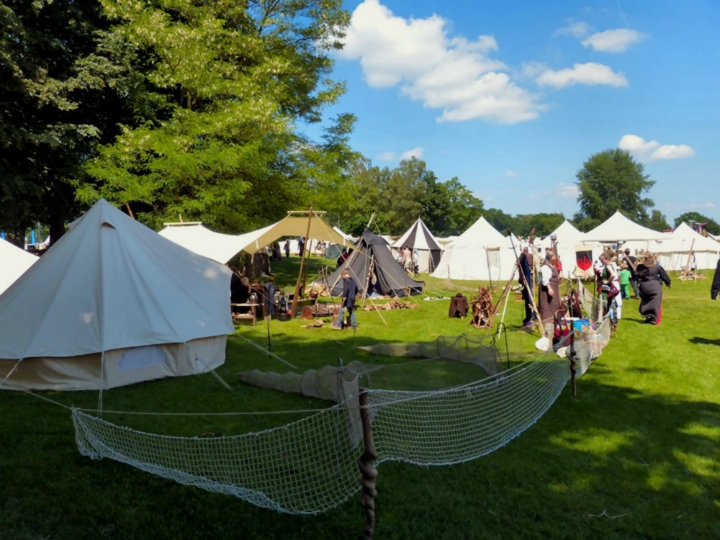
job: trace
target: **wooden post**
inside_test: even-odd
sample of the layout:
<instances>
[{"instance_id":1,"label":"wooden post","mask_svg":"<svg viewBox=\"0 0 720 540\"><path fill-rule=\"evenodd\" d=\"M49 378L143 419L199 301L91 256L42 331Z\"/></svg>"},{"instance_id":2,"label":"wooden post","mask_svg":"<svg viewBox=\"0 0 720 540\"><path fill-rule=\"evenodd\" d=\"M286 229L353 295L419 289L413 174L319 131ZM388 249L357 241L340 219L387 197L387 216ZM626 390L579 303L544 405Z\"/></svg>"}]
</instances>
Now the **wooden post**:
<instances>
[{"instance_id":1,"label":"wooden post","mask_svg":"<svg viewBox=\"0 0 720 540\"><path fill-rule=\"evenodd\" d=\"M364 308L367 292L374 267L374 255L371 255L371 258L369 266L368 274L365 281L364 288L362 295L362 305Z\"/></svg>"},{"instance_id":2,"label":"wooden post","mask_svg":"<svg viewBox=\"0 0 720 540\"><path fill-rule=\"evenodd\" d=\"M304 262L305 258L305 254L307 250L306 247L303 250L303 255L301 258L301 262L298 277L295 288L291 310L290 317L294 318L295 316L299 294ZM307 245L307 241L309 236L313 211L312 205L309 211L308 217L308 221L307 230L305 238L305 246Z\"/></svg>"},{"instance_id":3,"label":"wooden post","mask_svg":"<svg viewBox=\"0 0 720 540\"><path fill-rule=\"evenodd\" d=\"M576 379L576 357L574 328L571 328L569 339L570 339L570 353L569 357L570 363L571 385L573 398L577 396Z\"/></svg>"},{"instance_id":4,"label":"wooden post","mask_svg":"<svg viewBox=\"0 0 720 540\"><path fill-rule=\"evenodd\" d=\"M358 460L358 464L362 477L361 482L362 486L361 499L361 505L365 512L366 520L358 540L371 540L373 537L375 521L375 499L377 495L376 487L377 471L373 466L373 461L378 457L373 438L371 418L370 412L368 408L368 395L366 389L360 389L359 398L360 410L359 410L362 426L364 446L364 452Z\"/></svg>"}]
</instances>

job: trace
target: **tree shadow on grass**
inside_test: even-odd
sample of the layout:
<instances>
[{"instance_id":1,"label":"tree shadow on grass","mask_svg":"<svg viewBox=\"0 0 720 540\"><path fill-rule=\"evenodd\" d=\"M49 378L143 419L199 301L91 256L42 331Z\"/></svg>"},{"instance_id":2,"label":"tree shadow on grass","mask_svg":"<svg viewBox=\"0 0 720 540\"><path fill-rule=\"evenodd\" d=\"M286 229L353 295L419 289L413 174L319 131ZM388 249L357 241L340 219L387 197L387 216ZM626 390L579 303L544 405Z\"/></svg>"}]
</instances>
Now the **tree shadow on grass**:
<instances>
[{"instance_id":1,"label":"tree shadow on grass","mask_svg":"<svg viewBox=\"0 0 720 540\"><path fill-rule=\"evenodd\" d=\"M702 337L694 337L687 340L693 344L710 345L720 346L720 339L710 339Z\"/></svg>"}]
</instances>

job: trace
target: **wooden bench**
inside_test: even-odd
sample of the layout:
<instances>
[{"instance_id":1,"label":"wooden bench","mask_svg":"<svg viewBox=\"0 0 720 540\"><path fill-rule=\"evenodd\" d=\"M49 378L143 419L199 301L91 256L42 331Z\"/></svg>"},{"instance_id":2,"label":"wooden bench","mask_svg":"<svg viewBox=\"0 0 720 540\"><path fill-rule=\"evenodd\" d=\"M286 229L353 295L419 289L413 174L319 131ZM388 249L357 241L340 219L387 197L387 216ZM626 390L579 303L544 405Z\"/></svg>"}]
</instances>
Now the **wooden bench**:
<instances>
[{"instance_id":1,"label":"wooden bench","mask_svg":"<svg viewBox=\"0 0 720 540\"><path fill-rule=\"evenodd\" d=\"M253 326L257 326L257 313L256 309L258 308L259 304L251 303L231 303L231 307L247 307L251 309L246 313L233 313L233 320L251 320Z\"/></svg>"}]
</instances>

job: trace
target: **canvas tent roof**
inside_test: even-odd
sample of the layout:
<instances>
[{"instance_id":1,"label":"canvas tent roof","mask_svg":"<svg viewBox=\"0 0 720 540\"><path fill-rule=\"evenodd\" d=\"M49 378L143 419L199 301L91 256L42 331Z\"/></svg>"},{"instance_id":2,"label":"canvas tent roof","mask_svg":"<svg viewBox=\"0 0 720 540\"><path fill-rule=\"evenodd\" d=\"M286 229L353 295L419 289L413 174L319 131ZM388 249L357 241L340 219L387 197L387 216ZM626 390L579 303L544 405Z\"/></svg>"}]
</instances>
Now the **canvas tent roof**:
<instances>
[{"instance_id":1,"label":"canvas tent roof","mask_svg":"<svg viewBox=\"0 0 720 540\"><path fill-rule=\"evenodd\" d=\"M37 256L33 255L3 239L0 239L0 295L38 260Z\"/></svg>"},{"instance_id":2,"label":"canvas tent roof","mask_svg":"<svg viewBox=\"0 0 720 540\"><path fill-rule=\"evenodd\" d=\"M484 217L480 217L472 226L456 239L446 246L441 261L432 275L439 278L466 280L488 280L509 279L515 269L516 258L509 239L496 230Z\"/></svg>"},{"instance_id":3,"label":"canvas tent roof","mask_svg":"<svg viewBox=\"0 0 720 540\"><path fill-rule=\"evenodd\" d=\"M288 216L280 221L266 227L240 235L229 235L213 232L198 224L185 225L181 224L174 224L166 226L159 234L188 249L218 262L225 263L242 250L252 254L256 252L280 238L288 236L305 236L308 229L308 217ZM314 214L310 221L310 231L309 238L352 247L352 241L344 237L336 231L321 217Z\"/></svg>"},{"instance_id":4,"label":"canvas tent roof","mask_svg":"<svg viewBox=\"0 0 720 540\"><path fill-rule=\"evenodd\" d=\"M438 243L433 235L421 219L419 218L399 239L391 245L395 248L400 248L406 245L412 249L429 250L442 250L442 248Z\"/></svg>"},{"instance_id":5,"label":"canvas tent roof","mask_svg":"<svg viewBox=\"0 0 720 540\"><path fill-rule=\"evenodd\" d=\"M384 295L394 294L400 296L404 296L406 290L410 289L410 294L419 294L424 286L424 282L416 281L410 278L393 256L385 239L367 230L359 239L351 255L328 279L333 295L340 295L343 289L341 274L342 268L348 268L351 276L356 282L361 293L364 291L371 264L373 265L374 273L376 280L372 290Z\"/></svg>"},{"instance_id":6,"label":"canvas tent roof","mask_svg":"<svg viewBox=\"0 0 720 540\"><path fill-rule=\"evenodd\" d=\"M193 252L223 264L230 260L245 247L246 242L242 235L230 235L214 232L197 223L187 224L180 223L167 226L159 232L160 235Z\"/></svg>"},{"instance_id":7,"label":"canvas tent roof","mask_svg":"<svg viewBox=\"0 0 720 540\"><path fill-rule=\"evenodd\" d=\"M36 357L69 357L103 352L115 349L187 342L191 340L225 335L233 331L229 305L230 271L220 264L199 256L164 238L121 212L104 200L99 200L52 248L0 297L0 359L15 360Z\"/></svg>"},{"instance_id":8,"label":"canvas tent roof","mask_svg":"<svg viewBox=\"0 0 720 540\"><path fill-rule=\"evenodd\" d=\"M689 251L691 248L695 251L707 251L716 252L720 251L720 244L710 238L705 237L693 230L690 226L683 222L671 233L668 234L669 240L665 240L658 246L658 251L664 251L671 249L675 251L684 250Z\"/></svg>"},{"instance_id":9,"label":"canvas tent roof","mask_svg":"<svg viewBox=\"0 0 720 540\"><path fill-rule=\"evenodd\" d=\"M584 238L584 234L567 220L566 220L560 225L554 231L545 237L543 244L547 243L549 245L551 241L551 237L555 236L560 243L572 244L581 242Z\"/></svg>"},{"instance_id":10,"label":"canvas tent roof","mask_svg":"<svg viewBox=\"0 0 720 540\"><path fill-rule=\"evenodd\" d=\"M588 242L645 241L662 240L664 234L638 224L627 218L619 210L604 222L584 235L583 241Z\"/></svg>"}]
</instances>

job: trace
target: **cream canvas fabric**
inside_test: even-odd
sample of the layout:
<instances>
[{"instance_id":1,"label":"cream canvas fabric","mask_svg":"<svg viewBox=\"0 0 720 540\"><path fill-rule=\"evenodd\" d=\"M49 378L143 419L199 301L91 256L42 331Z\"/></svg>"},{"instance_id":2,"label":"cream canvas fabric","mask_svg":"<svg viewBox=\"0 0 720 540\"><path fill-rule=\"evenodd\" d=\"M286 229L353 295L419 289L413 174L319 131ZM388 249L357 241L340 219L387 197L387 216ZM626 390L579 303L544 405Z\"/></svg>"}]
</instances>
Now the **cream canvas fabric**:
<instances>
[{"instance_id":1,"label":"cream canvas fabric","mask_svg":"<svg viewBox=\"0 0 720 540\"><path fill-rule=\"evenodd\" d=\"M514 272L516 259L509 239L493 228L485 218L481 218L455 240L447 245L437 268L432 275L434 277L455 280L508 280Z\"/></svg>"},{"instance_id":2,"label":"cream canvas fabric","mask_svg":"<svg viewBox=\"0 0 720 540\"><path fill-rule=\"evenodd\" d=\"M12 287L0 297L0 360L32 363L28 359L51 359L55 374L50 378L58 384L65 376L69 387L80 377L78 370L85 370L88 379L92 379L86 358L112 351L151 346L168 346L212 338L224 344L226 334L233 331L229 302L230 272L226 267L186 250L130 218L102 199L97 203ZM214 350L211 358L193 361L194 365L223 363L224 349L221 359ZM118 381L94 379L111 388ZM175 365L165 371L188 372ZM176 359L191 352L175 353ZM105 375L112 378L111 369Z\"/></svg>"},{"instance_id":3,"label":"cream canvas fabric","mask_svg":"<svg viewBox=\"0 0 720 540\"><path fill-rule=\"evenodd\" d=\"M27 252L8 242L0 238L0 295L9 287L37 261L38 257Z\"/></svg>"},{"instance_id":4,"label":"cream canvas fabric","mask_svg":"<svg viewBox=\"0 0 720 540\"><path fill-rule=\"evenodd\" d=\"M601 224L584 235L583 241L587 243L590 242L614 242L618 241L623 242L633 241L638 242L645 242L663 239L663 233L648 228L640 225L632 221L616 210L616 213Z\"/></svg>"}]
</instances>

